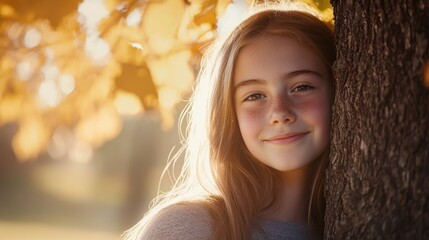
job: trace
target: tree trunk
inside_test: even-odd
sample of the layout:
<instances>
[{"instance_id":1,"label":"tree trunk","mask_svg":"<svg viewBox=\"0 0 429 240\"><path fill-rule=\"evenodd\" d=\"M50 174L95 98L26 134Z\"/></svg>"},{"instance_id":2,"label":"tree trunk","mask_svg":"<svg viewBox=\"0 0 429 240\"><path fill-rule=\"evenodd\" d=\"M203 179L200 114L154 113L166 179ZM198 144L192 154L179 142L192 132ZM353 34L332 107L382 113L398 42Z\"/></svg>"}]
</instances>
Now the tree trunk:
<instances>
[{"instance_id":1,"label":"tree trunk","mask_svg":"<svg viewBox=\"0 0 429 240\"><path fill-rule=\"evenodd\" d=\"M429 232L429 92L423 81L423 66L429 63L429 0L404 0L400 1L386 0L365 1L361 0L330 0L334 8L335 24L335 34L337 41L337 61L334 67L336 78L336 96L333 114L333 137L331 147L331 163L327 171L326 188L327 207L326 212L325 239L427 239Z\"/></svg>"}]
</instances>

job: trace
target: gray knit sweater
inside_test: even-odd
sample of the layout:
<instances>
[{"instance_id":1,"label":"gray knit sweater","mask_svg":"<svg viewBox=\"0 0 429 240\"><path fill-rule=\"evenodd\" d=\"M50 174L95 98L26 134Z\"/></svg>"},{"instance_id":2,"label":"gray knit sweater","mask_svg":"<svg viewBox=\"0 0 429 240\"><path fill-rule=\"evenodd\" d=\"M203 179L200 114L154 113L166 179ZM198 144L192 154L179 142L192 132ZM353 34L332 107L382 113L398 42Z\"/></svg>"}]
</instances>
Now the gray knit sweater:
<instances>
[{"instance_id":1,"label":"gray knit sweater","mask_svg":"<svg viewBox=\"0 0 429 240\"><path fill-rule=\"evenodd\" d=\"M178 204L163 210L152 220L140 238L142 240L209 240L211 231L211 219L207 211L201 206L185 204L187 205ZM252 233L252 240L297 240L308 239L308 234L305 226L297 224L287 223L279 221L260 219L260 229L254 229Z\"/></svg>"}]
</instances>

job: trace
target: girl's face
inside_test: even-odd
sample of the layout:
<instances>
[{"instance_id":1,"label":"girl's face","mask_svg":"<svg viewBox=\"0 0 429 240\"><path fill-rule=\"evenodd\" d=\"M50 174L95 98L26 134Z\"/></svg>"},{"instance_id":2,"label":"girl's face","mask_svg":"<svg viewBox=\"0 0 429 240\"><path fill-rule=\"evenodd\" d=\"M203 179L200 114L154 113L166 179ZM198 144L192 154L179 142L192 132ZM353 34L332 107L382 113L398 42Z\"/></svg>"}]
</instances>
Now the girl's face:
<instances>
[{"instance_id":1,"label":"girl's face","mask_svg":"<svg viewBox=\"0 0 429 240\"><path fill-rule=\"evenodd\" d=\"M239 127L246 146L249 150L258 160L267 165L282 172L294 170L305 166L322 155L329 142L332 90L328 72L322 61L316 54L293 38L274 36L262 36L254 39L240 50L233 75L234 87L234 101Z\"/></svg>"}]
</instances>

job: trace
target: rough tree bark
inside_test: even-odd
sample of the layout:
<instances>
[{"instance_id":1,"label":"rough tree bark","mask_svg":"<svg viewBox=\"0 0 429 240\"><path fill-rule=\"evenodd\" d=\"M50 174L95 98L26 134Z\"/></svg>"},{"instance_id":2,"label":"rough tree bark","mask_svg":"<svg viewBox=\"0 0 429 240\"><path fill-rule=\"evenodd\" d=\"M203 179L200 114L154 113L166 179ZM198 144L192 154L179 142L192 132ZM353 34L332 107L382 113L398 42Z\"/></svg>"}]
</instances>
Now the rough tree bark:
<instances>
[{"instance_id":1,"label":"rough tree bark","mask_svg":"<svg viewBox=\"0 0 429 240\"><path fill-rule=\"evenodd\" d=\"M325 239L427 239L429 235L429 90L423 83L423 66L429 61L429 0L376 0L372 1L356 0L330 0L334 8L335 22L335 33L337 41L337 61L334 67L337 89L333 117L333 136L331 148L331 163L327 171L326 190L327 203L325 233Z\"/></svg>"}]
</instances>

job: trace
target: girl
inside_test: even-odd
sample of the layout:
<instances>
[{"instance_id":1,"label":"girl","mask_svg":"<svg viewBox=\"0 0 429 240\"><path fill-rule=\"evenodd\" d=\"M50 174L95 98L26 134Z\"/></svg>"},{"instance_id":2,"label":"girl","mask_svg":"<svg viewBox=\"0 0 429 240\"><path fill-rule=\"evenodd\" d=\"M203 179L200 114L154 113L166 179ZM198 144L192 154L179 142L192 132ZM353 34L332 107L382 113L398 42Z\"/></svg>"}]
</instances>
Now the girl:
<instances>
[{"instance_id":1,"label":"girl","mask_svg":"<svg viewBox=\"0 0 429 240\"><path fill-rule=\"evenodd\" d=\"M227 36L218 38L206 53L193 96L186 110L189 122L187 138L184 142L185 160L182 173L171 191L161 196L153 207L135 227L127 232L128 239L226 239L237 240L260 239L304 239L310 237L323 238L324 200L323 194L324 172L327 163L331 110L334 88L331 67L335 59L335 52L333 35L330 27L306 10L292 11L266 5L258 8Z\"/></svg>"}]
</instances>

